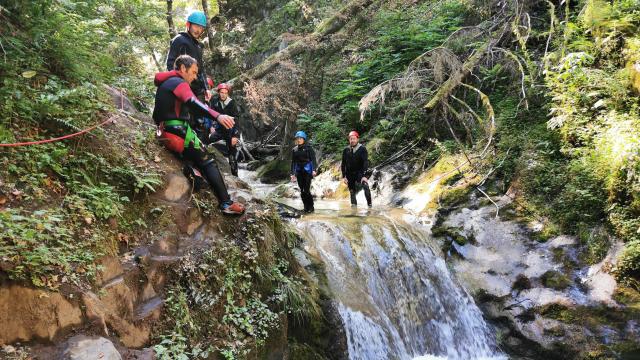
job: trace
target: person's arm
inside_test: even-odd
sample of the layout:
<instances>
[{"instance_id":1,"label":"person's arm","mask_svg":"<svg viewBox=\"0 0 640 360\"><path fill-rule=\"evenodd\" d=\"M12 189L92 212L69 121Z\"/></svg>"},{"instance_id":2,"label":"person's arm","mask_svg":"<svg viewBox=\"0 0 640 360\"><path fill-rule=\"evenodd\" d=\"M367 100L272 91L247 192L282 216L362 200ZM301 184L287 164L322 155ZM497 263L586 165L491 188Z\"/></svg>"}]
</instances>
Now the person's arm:
<instances>
[{"instance_id":1,"label":"person's arm","mask_svg":"<svg viewBox=\"0 0 640 360\"><path fill-rule=\"evenodd\" d=\"M317 161L314 149L310 146L309 147L309 154L311 158L313 169L314 172L317 172L318 164L317 166Z\"/></svg>"},{"instance_id":2,"label":"person's arm","mask_svg":"<svg viewBox=\"0 0 640 360\"><path fill-rule=\"evenodd\" d=\"M345 178L346 176L346 150L343 150L341 164L341 169L342 177Z\"/></svg>"},{"instance_id":3,"label":"person's arm","mask_svg":"<svg viewBox=\"0 0 640 360\"><path fill-rule=\"evenodd\" d=\"M292 182L295 181L296 177L295 172L295 153L295 152L293 148L291 152L292 152L291 160L290 173L291 180Z\"/></svg>"},{"instance_id":4,"label":"person's arm","mask_svg":"<svg viewBox=\"0 0 640 360\"><path fill-rule=\"evenodd\" d=\"M368 171L368 152L365 146L364 145L362 146L363 152L362 157L363 162L362 171L363 177L366 177L366 175Z\"/></svg>"},{"instance_id":5,"label":"person's arm","mask_svg":"<svg viewBox=\"0 0 640 360\"><path fill-rule=\"evenodd\" d=\"M183 82L176 87L173 91L174 95L181 101L186 104L196 117L201 116L209 116L215 119L223 126L228 129L232 128L234 126L234 122L233 118L226 115L221 114L210 108L205 104L199 101L195 96L186 82Z\"/></svg>"}]
</instances>

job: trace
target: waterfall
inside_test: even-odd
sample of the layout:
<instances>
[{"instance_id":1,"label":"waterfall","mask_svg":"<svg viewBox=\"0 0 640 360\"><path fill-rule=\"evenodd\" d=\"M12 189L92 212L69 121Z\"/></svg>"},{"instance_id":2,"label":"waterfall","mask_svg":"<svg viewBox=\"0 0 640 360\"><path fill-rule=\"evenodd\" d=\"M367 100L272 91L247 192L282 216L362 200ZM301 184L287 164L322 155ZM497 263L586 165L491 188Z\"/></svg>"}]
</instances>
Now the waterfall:
<instances>
[{"instance_id":1,"label":"waterfall","mask_svg":"<svg viewBox=\"0 0 640 360\"><path fill-rule=\"evenodd\" d=\"M350 360L363 360L394 359L398 360L459 359L506 359L498 350L494 337L470 295L460 287L449 271L439 249L420 225L410 223L388 211L378 215L358 216L354 213L332 213L304 217L296 224L305 239L306 250L324 262L330 289L339 306L339 312L345 325Z\"/></svg>"}]
</instances>

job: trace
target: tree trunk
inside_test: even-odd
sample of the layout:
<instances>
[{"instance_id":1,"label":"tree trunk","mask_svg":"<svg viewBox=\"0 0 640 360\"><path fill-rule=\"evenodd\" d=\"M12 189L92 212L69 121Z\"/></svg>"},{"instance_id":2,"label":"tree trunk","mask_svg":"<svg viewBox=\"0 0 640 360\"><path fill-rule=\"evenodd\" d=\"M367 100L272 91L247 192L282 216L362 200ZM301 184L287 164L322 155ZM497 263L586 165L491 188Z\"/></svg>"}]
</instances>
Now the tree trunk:
<instances>
[{"instance_id":1,"label":"tree trunk","mask_svg":"<svg viewBox=\"0 0 640 360\"><path fill-rule=\"evenodd\" d=\"M168 31L170 35L171 39L173 39L177 34L173 20L173 0L167 0L167 9L166 18L168 25Z\"/></svg>"},{"instance_id":2,"label":"tree trunk","mask_svg":"<svg viewBox=\"0 0 640 360\"><path fill-rule=\"evenodd\" d=\"M147 48L150 54L150 55L154 62L159 72L165 71L164 70L164 68L159 61L156 55L155 49L148 38L149 37L144 36L143 39L145 40Z\"/></svg>"},{"instance_id":3,"label":"tree trunk","mask_svg":"<svg viewBox=\"0 0 640 360\"><path fill-rule=\"evenodd\" d=\"M231 81L235 84L239 84L248 80L257 80L267 75L281 63L302 53L316 44L321 41L323 37L336 33L340 30L353 19L357 18L356 15L377 1L371 0L353 0L342 8L333 16L329 18L320 24L313 33L303 39L297 41L286 48L268 57L265 61L237 78Z\"/></svg>"},{"instance_id":4,"label":"tree trunk","mask_svg":"<svg viewBox=\"0 0 640 360\"><path fill-rule=\"evenodd\" d=\"M202 4L203 10L207 19L206 33L208 38L209 46L210 49L213 53L214 49L214 36L209 14L209 9L208 0L202 0Z\"/></svg>"},{"instance_id":5,"label":"tree trunk","mask_svg":"<svg viewBox=\"0 0 640 360\"><path fill-rule=\"evenodd\" d=\"M279 153L277 159L283 161L291 161L291 148L293 147L294 135L297 129L296 119L294 116L290 116L289 118L285 120L285 125L283 131L282 141Z\"/></svg>"}]
</instances>

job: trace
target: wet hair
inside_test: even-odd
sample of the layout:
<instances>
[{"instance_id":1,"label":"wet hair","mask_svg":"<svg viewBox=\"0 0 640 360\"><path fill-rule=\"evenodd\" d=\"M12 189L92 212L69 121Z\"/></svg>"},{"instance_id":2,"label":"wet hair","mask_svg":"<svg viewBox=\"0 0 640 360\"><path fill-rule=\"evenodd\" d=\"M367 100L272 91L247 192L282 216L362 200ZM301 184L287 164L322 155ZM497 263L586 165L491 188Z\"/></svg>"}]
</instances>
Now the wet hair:
<instances>
[{"instance_id":1,"label":"wet hair","mask_svg":"<svg viewBox=\"0 0 640 360\"><path fill-rule=\"evenodd\" d=\"M195 64L197 65L197 61L192 57L188 55L179 55L175 61L174 66L175 71L176 70L180 70L181 65L184 65L186 69L188 69Z\"/></svg>"}]
</instances>

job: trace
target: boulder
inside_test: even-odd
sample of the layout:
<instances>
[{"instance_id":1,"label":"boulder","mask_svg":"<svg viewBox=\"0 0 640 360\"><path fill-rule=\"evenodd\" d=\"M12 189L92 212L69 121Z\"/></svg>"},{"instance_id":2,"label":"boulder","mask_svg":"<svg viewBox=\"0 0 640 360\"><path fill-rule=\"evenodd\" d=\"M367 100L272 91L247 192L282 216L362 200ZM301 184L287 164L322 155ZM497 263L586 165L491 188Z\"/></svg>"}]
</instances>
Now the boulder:
<instances>
[{"instance_id":1,"label":"boulder","mask_svg":"<svg viewBox=\"0 0 640 360\"><path fill-rule=\"evenodd\" d=\"M66 347L63 353L62 360L91 360L95 359L106 360L121 360L122 358L111 341L102 337L90 337L82 335L78 335L69 339Z\"/></svg>"},{"instance_id":2,"label":"boulder","mask_svg":"<svg viewBox=\"0 0 640 360\"><path fill-rule=\"evenodd\" d=\"M191 187L189 180L182 174L171 173L166 176L165 183L166 185L164 189L161 193L161 198L166 201L175 202L179 201L184 198L189 194Z\"/></svg>"}]
</instances>

